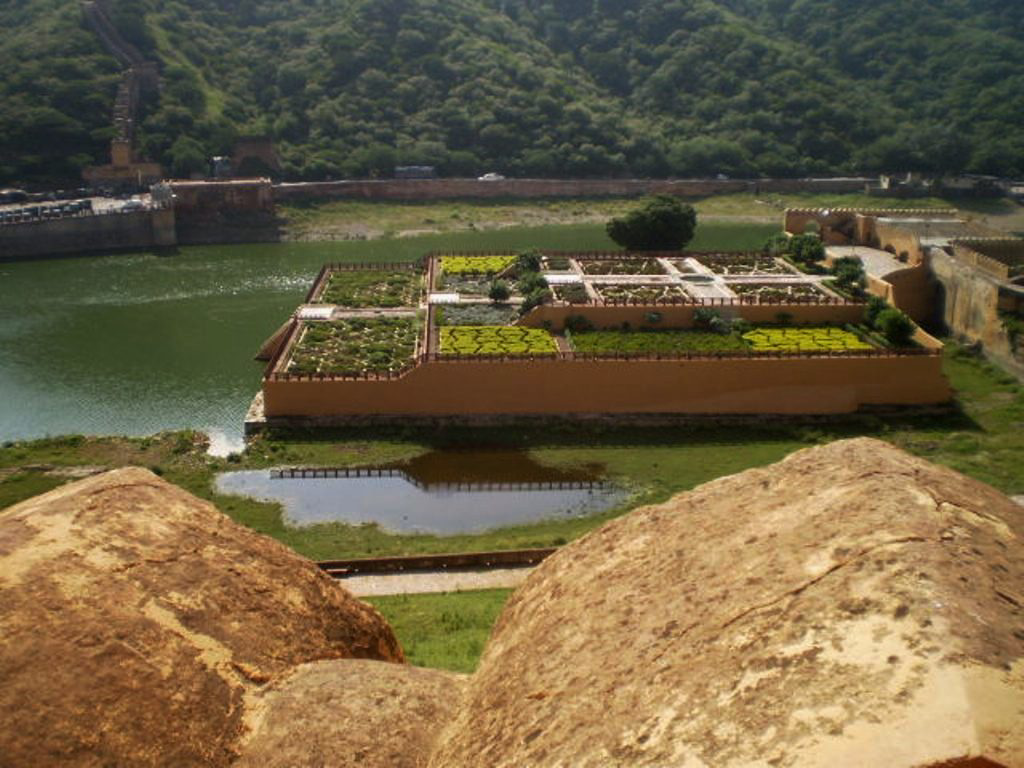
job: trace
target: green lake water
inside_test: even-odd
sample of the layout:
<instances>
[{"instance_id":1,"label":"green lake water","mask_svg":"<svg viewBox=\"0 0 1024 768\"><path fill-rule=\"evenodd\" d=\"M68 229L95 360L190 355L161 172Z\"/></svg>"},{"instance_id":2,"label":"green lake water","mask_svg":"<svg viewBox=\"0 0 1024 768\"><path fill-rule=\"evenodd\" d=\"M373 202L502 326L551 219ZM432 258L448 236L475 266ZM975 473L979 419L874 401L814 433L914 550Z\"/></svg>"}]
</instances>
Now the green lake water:
<instances>
[{"instance_id":1,"label":"green lake water","mask_svg":"<svg viewBox=\"0 0 1024 768\"><path fill-rule=\"evenodd\" d=\"M135 253L0 264L0 441L71 433L142 435L173 428L196 428L208 432L221 450L240 448L244 414L259 385L262 365L252 359L261 342L282 324L303 297L324 261L393 261L414 259L433 249L611 248L599 226L572 226L362 242L306 243L184 247L171 254ZM701 230L690 248L756 248L773 228L760 225L708 225Z\"/></svg>"}]
</instances>

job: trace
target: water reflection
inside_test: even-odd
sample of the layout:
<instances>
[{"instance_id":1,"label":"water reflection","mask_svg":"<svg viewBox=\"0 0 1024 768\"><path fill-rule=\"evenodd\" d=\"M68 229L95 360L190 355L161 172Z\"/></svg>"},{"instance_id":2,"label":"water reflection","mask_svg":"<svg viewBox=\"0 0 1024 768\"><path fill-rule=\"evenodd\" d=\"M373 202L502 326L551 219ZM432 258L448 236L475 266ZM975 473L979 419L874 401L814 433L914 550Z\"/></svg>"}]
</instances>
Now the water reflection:
<instances>
[{"instance_id":1,"label":"water reflection","mask_svg":"<svg viewBox=\"0 0 1024 768\"><path fill-rule=\"evenodd\" d=\"M289 469L230 472L217 477L218 491L282 502L288 522L294 526L337 521L353 524L373 522L392 532L450 534L479 532L501 526L536 522L557 517L582 516L608 510L623 502L628 495L624 490L602 481L599 466L564 469L537 464L525 453L513 451L435 451L405 463L370 469Z\"/></svg>"}]
</instances>

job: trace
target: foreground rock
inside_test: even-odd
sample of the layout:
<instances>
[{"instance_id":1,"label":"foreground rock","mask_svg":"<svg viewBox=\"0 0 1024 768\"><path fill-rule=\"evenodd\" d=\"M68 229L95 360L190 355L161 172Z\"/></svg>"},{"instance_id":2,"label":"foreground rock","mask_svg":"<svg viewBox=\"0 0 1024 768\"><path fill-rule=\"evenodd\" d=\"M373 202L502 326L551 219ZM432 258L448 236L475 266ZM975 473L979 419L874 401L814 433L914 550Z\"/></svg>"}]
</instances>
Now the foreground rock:
<instances>
[{"instance_id":1,"label":"foreground rock","mask_svg":"<svg viewBox=\"0 0 1024 768\"><path fill-rule=\"evenodd\" d=\"M454 673L369 661L324 661L298 667L291 675L269 687L253 702L252 732L236 768L298 768L304 766L331 766L335 768L418 768L425 765L440 730L450 720L462 696L466 677Z\"/></svg>"},{"instance_id":2,"label":"foreground rock","mask_svg":"<svg viewBox=\"0 0 1024 768\"><path fill-rule=\"evenodd\" d=\"M987 486L904 454L881 442L861 438L800 452L773 466L714 481L661 505L620 518L547 559L509 601L455 719L430 762L435 766L790 766L1024 766L1024 510Z\"/></svg>"},{"instance_id":3,"label":"foreground rock","mask_svg":"<svg viewBox=\"0 0 1024 768\"><path fill-rule=\"evenodd\" d=\"M276 542L237 525L210 506L142 469L123 469L71 484L0 513L0 705L5 718L0 734L0 764L15 766L72 765L226 765L234 759L259 687L298 664L321 659L361 658L402 661L402 652L388 625L374 609L349 596L307 561Z\"/></svg>"}]
</instances>

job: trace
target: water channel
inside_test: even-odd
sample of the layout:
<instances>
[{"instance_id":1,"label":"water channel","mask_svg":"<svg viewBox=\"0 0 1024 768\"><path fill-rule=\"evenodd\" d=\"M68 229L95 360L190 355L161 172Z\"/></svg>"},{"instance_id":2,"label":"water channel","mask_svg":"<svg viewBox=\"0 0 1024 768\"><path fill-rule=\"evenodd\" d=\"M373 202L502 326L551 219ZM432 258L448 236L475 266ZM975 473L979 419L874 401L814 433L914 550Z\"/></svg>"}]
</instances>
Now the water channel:
<instances>
[{"instance_id":1,"label":"water channel","mask_svg":"<svg viewBox=\"0 0 1024 768\"><path fill-rule=\"evenodd\" d=\"M506 450L449 450L426 453L407 462L371 469L347 470L267 470L228 472L217 477L217 491L283 503L286 520L294 526L337 521L352 524L372 522L391 532L444 534L473 533L501 526L529 523L552 518L588 515L607 510L625 501L628 493L602 481L603 467L595 466L565 469L539 465L522 452Z\"/></svg>"}]
</instances>

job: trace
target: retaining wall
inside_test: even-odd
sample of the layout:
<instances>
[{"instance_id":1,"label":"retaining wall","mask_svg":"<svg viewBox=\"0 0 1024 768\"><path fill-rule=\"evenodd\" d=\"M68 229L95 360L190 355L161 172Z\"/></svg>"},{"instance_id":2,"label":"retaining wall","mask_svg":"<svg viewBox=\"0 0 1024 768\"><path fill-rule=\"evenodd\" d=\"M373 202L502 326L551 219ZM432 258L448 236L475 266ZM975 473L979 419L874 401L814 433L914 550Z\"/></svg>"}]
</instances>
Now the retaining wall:
<instances>
[{"instance_id":1,"label":"retaining wall","mask_svg":"<svg viewBox=\"0 0 1024 768\"><path fill-rule=\"evenodd\" d=\"M397 380L264 380L263 387L265 415L269 418L329 419L349 415L423 415L666 414L846 414L868 405L932 405L947 402L952 394L941 372L941 355L930 355L857 357L705 359L678 360L582 361L559 360L431 362L417 367Z\"/></svg>"},{"instance_id":2,"label":"retaining wall","mask_svg":"<svg viewBox=\"0 0 1024 768\"><path fill-rule=\"evenodd\" d=\"M684 197L696 197L733 193L768 193L805 192L838 193L863 191L868 180L860 178L810 179L715 180L702 179L686 180L598 179L561 180L551 179L509 179L489 181L468 178L464 179L361 180L275 184L273 189L275 202L323 198L346 198L376 200L424 200L460 198L474 199L638 196L656 194L667 194Z\"/></svg>"},{"instance_id":3,"label":"retaining wall","mask_svg":"<svg viewBox=\"0 0 1024 768\"><path fill-rule=\"evenodd\" d=\"M39 257L93 251L128 249L170 245L175 243L173 210L165 209L73 217L44 221L27 222L0 226L0 260Z\"/></svg>"},{"instance_id":4,"label":"retaining wall","mask_svg":"<svg viewBox=\"0 0 1024 768\"><path fill-rule=\"evenodd\" d=\"M941 249L933 248L930 252L931 270L941 285L939 307L943 323L956 338L969 343L980 343L986 355L1024 381L1024 360L1016 354L998 313L1000 306L1002 281L958 256L949 255Z\"/></svg>"}]
</instances>

